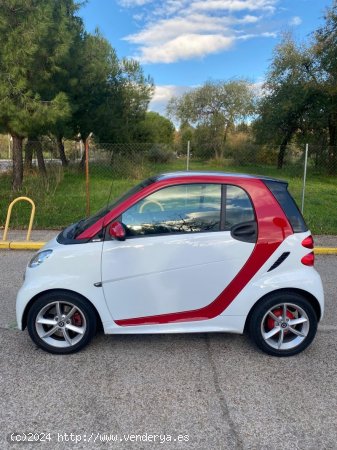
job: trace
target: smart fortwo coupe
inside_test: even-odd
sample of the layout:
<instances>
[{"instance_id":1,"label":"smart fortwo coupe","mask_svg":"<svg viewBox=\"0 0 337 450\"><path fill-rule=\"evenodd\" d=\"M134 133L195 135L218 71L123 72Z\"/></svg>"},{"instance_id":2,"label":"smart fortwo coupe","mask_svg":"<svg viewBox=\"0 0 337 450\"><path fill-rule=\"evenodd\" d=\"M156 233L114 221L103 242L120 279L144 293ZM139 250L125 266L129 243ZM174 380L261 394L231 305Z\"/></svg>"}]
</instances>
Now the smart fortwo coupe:
<instances>
[{"instance_id":1,"label":"smart fortwo coupe","mask_svg":"<svg viewBox=\"0 0 337 450\"><path fill-rule=\"evenodd\" d=\"M155 176L139 184L115 202L91 217L69 226L32 258L26 270L24 283L17 297L17 325L22 331L27 326L32 340L41 348L52 353L66 354L80 350L91 340L99 323L107 334L139 333L248 332L259 348L274 356L291 356L305 349L313 340L324 309L324 296L320 277L314 268L313 240L294 201L288 192L286 182L257 176L217 173L180 172Z\"/></svg>"}]
</instances>

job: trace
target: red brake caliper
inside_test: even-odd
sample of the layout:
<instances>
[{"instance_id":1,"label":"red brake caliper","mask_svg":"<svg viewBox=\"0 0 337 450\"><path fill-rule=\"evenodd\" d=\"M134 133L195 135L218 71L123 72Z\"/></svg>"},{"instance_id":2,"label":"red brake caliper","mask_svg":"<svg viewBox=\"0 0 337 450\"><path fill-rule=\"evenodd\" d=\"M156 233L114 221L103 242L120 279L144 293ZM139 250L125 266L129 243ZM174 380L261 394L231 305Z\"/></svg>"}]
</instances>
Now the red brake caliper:
<instances>
[{"instance_id":1,"label":"red brake caliper","mask_svg":"<svg viewBox=\"0 0 337 450\"><path fill-rule=\"evenodd\" d=\"M82 318L79 312L75 312L72 317L72 323L74 326L78 326L78 327L82 326Z\"/></svg>"},{"instance_id":2,"label":"red brake caliper","mask_svg":"<svg viewBox=\"0 0 337 450\"><path fill-rule=\"evenodd\" d=\"M273 318L269 315L267 321L267 326L269 330L273 329L275 326L275 322ZM281 307L272 311L275 316L279 318L280 316L280 320L279 320L281 323L282 319L283 311ZM289 319L294 319L295 317L288 309L286 314ZM284 331L285 334L288 333L288 329Z\"/></svg>"}]
</instances>

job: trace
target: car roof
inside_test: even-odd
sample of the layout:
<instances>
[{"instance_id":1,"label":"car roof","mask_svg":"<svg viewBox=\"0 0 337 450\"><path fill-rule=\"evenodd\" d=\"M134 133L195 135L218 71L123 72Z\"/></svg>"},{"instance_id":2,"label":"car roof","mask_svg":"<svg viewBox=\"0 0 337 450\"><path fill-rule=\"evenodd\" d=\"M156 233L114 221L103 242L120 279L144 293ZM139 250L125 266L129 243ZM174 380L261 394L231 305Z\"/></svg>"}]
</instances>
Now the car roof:
<instances>
[{"instance_id":1,"label":"car roof","mask_svg":"<svg viewBox=\"0 0 337 450\"><path fill-rule=\"evenodd\" d=\"M225 177L240 178L255 179L259 179L265 181L270 181L277 182L285 184L289 184L284 180L282 180L270 177L258 175L228 172L212 171L177 171L175 172L163 173L156 176L156 181L168 179L172 179L184 177L212 177L217 178L217 177L221 178Z\"/></svg>"}]
</instances>

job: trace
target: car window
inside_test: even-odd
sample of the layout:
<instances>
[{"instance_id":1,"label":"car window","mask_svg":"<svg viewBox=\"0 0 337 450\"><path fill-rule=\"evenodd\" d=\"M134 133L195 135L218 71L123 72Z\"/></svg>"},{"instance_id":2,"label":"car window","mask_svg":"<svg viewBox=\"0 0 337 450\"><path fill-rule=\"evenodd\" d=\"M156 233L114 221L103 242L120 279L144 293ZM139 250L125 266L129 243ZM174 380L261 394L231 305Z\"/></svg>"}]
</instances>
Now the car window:
<instances>
[{"instance_id":1,"label":"car window","mask_svg":"<svg viewBox=\"0 0 337 450\"><path fill-rule=\"evenodd\" d=\"M234 226L246 222L255 220L255 216L253 206L250 199L247 194L242 188L232 185L228 185L226 191L226 203L225 220L225 224L224 228L227 230L231 229Z\"/></svg>"},{"instance_id":2,"label":"car window","mask_svg":"<svg viewBox=\"0 0 337 450\"><path fill-rule=\"evenodd\" d=\"M210 231L219 231L220 227L221 199L221 185L215 184L192 184L188 185L181 185L166 187L152 194L140 201L123 213L122 217L122 221L126 229L127 236L137 236L158 234L177 233L203 232Z\"/></svg>"},{"instance_id":3,"label":"car window","mask_svg":"<svg viewBox=\"0 0 337 450\"><path fill-rule=\"evenodd\" d=\"M300 233L308 231L308 228L300 211L295 201L290 194L287 189L287 183L280 182L271 180L266 180L265 183L279 203L286 215L295 233Z\"/></svg>"},{"instance_id":4,"label":"car window","mask_svg":"<svg viewBox=\"0 0 337 450\"><path fill-rule=\"evenodd\" d=\"M93 215L85 219L83 219L65 230L69 239L73 239L80 235L82 232L90 227L96 222L107 214L114 208L115 208L128 198L135 194L156 181L156 177L152 177L143 181L130 189L125 193L117 199L108 205L103 208Z\"/></svg>"}]
</instances>

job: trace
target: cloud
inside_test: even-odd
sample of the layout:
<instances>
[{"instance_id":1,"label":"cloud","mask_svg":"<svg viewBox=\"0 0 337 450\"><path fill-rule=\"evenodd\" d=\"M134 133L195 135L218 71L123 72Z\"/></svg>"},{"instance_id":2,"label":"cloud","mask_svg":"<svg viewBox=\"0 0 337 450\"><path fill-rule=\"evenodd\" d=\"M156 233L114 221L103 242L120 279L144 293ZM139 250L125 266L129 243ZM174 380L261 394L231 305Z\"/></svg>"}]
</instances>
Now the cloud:
<instances>
[{"instance_id":1,"label":"cloud","mask_svg":"<svg viewBox=\"0 0 337 450\"><path fill-rule=\"evenodd\" d=\"M192 87L188 86L166 85L156 85L155 90L151 103L155 103L166 102L172 98L174 96L179 96L188 91L192 89Z\"/></svg>"},{"instance_id":2,"label":"cloud","mask_svg":"<svg viewBox=\"0 0 337 450\"><path fill-rule=\"evenodd\" d=\"M122 6L127 8L130 7L144 6L145 5L153 2L155 0L120 0L119 3Z\"/></svg>"},{"instance_id":3,"label":"cloud","mask_svg":"<svg viewBox=\"0 0 337 450\"><path fill-rule=\"evenodd\" d=\"M242 35L237 37L237 40L246 40L254 38L262 37L267 38L275 38L277 37L277 33L275 32L262 32L264 33L256 34L248 34Z\"/></svg>"},{"instance_id":4,"label":"cloud","mask_svg":"<svg viewBox=\"0 0 337 450\"><path fill-rule=\"evenodd\" d=\"M166 113L166 107L168 102L171 98L175 96L179 96L192 89L192 88L188 86L166 85L156 85L154 95L151 101L149 106L149 110L152 111L157 112L163 115L167 114Z\"/></svg>"},{"instance_id":5,"label":"cloud","mask_svg":"<svg viewBox=\"0 0 337 450\"><path fill-rule=\"evenodd\" d=\"M196 10L207 11L215 10L218 11L225 10L223 11L235 12L248 10L249 11L263 10L267 11L274 12L277 0L211 0L207 1L197 1L192 4L192 8Z\"/></svg>"},{"instance_id":6,"label":"cloud","mask_svg":"<svg viewBox=\"0 0 337 450\"><path fill-rule=\"evenodd\" d=\"M289 25L293 26L297 26L301 25L302 21L302 20L299 16L295 16L291 18L289 22Z\"/></svg>"},{"instance_id":7,"label":"cloud","mask_svg":"<svg viewBox=\"0 0 337 450\"><path fill-rule=\"evenodd\" d=\"M224 22L219 18L209 18L204 15L197 14L189 17L177 17L169 19L162 19L155 23L150 24L137 34L130 35L124 38L127 41L138 44L145 44L149 45L161 43L169 41L183 35L197 33L221 32L224 28Z\"/></svg>"},{"instance_id":8,"label":"cloud","mask_svg":"<svg viewBox=\"0 0 337 450\"><path fill-rule=\"evenodd\" d=\"M120 0L121 5L127 7L137 7L136 16L144 23L139 32L125 36L123 39L136 46L134 57L143 63L172 63L177 61L193 59L228 50L239 39L251 39L259 36L274 37L276 32L271 32L262 20L273 14L278 0L142 0Z\"/></svg>"},{"instance_id":9,"label":"cloud","mask_svg":"<svg viewBox=\"0 0 337 450\"><path fill-rule=\"evenodd\" d=\"M210 35L189 34L180 36L161 45L152 45L148 47L141 47L139 59L144 63L170 63L181 60L203 57L205 54L216 53L222 50L228 49L233 43L233 38L217 35Z\"/></svg>"}]
</instances>

